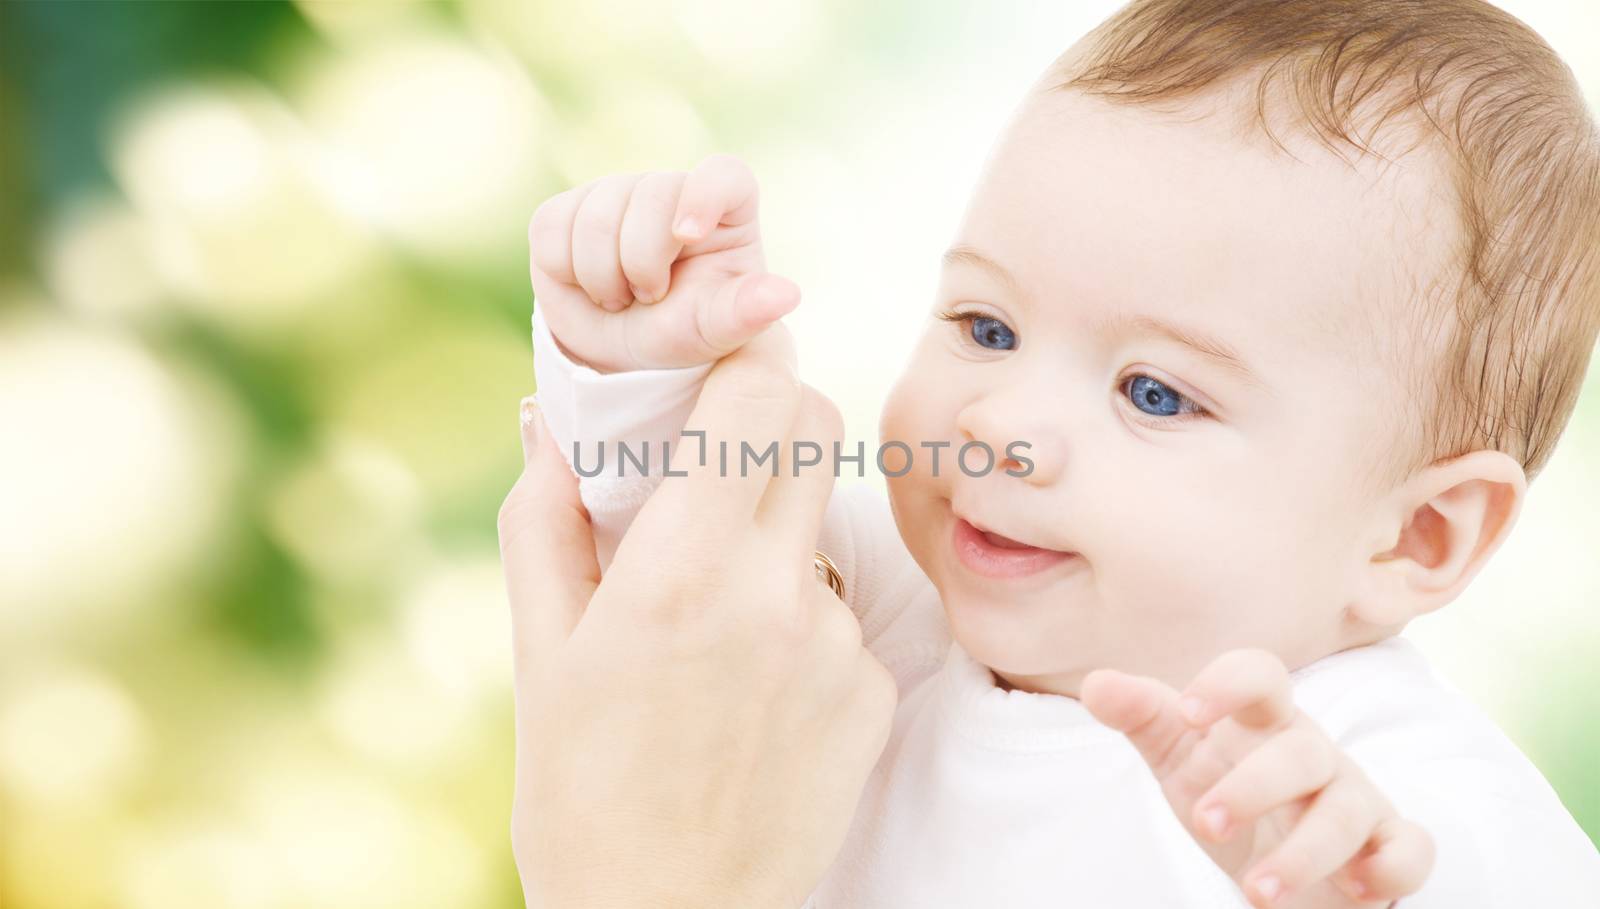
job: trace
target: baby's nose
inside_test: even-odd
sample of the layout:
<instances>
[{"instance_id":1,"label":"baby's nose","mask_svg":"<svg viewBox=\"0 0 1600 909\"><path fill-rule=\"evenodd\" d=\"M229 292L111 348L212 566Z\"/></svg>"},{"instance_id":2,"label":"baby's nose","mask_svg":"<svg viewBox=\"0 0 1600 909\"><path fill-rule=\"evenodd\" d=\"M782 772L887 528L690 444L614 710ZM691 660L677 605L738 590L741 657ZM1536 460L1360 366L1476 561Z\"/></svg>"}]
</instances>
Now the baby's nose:
<instances>
[{"instance_id":1,"label":"baby's nose","mask_svg":"<svg viewBox=\"0 0 1600 909\"><path fill-rule=\"evenodd\" d=\"M957 454L968 470L979 469L990 456L993 471L1036 485L1050 485L1060 468L1060 443L1056 437L1058 430L1047 423L1036 404L1026 405L1018 399L983 398L968 405L958 415L958 428L963 448L973 447L964 457L959 450ZM993 454L988 456L976 448L981 445Z\"/></svg>"}]
</instances>

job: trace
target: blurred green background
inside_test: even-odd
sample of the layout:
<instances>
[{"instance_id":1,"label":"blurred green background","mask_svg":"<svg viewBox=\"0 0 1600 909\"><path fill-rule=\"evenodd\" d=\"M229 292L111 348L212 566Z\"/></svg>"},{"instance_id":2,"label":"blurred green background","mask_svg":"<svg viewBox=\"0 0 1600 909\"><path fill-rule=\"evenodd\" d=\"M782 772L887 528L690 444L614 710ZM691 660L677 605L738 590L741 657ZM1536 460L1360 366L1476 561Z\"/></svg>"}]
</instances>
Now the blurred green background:
<instances>
[{"instance_id":1,"label":"blurred green background","mask_svg":"<svg viewBox=\"0 0 1600 909\"><path fill-rule=\"evenodd\" d=\"M713 150L740 154L760 176L769 266L801 284L806 300L791 318L808 379L841 403L849 437L875 441L877 406L915 337L907 327L933 294L937 263L994 134L1034 75L1116 4L700 1L463 2L0 3L0 904L4 909L522 906L508 844L512 734L507 623L493 519L520 466L515 404L532 389L525 225L540 200L616 170L686 169ZM1600 838L1599 643L1600 401L1593 372L1578 415L1510 542L1464 598L1408 632L1538 763L1591 836ZM1595 99L1600 20L1577 3L1504 3L1562 51Z\"/></svg>"}]
</instances>

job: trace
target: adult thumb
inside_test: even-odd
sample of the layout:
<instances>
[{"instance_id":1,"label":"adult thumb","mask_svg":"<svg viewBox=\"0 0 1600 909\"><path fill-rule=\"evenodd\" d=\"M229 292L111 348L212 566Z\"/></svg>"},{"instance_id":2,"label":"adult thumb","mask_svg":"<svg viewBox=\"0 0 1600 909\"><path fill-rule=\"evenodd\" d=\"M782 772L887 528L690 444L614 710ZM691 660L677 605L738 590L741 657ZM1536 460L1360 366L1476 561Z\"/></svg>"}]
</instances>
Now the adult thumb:
<instances>
[{"instance_id":1,"label":"adult thumb","mask_svg":"<svg viewBox=\"0 0 1600 909\"><path fill-rule=\"evenodd\" d=\"M544 660L569 637L593 595L600 579L589 515L580 500L577 479L549 432L534 396L522 400L520 408L524 469L501 506L498 521L500 549L512 619L514 660L519 674Z\"/></svg>"}]
</instances>

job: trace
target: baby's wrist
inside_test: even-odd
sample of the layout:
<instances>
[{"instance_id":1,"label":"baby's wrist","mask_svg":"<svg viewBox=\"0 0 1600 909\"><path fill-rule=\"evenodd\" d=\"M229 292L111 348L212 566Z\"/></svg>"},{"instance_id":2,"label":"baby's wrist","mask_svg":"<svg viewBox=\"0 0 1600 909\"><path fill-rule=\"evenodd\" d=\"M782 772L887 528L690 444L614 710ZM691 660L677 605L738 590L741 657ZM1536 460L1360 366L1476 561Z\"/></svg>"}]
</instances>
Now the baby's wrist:
<instances>
[{"instance_id":1,"label":"baby's wrist","mask_svg":"<svg viewBox=\"0 0 1600 909\"><path fill-rule=\"evenodd\" d=\"M593 363L578 355L569 348L552 332L551 337L559 353L573 364L582 367L587 368L599 373L604 374L620 371L609 368L603 364Z\"/></svg>"}]
</instances>

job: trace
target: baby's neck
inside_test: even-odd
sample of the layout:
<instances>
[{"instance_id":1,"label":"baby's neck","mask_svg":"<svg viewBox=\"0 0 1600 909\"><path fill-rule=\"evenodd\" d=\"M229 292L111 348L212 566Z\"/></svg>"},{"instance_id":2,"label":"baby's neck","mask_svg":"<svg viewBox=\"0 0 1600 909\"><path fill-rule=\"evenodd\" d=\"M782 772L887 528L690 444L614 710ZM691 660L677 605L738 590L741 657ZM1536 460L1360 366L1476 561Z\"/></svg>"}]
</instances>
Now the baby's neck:
<instances>
[{"instance_id":1,"label":"baby's neck","mask_svg":"<svg viewBox=\"0 0 1600 909\"><path fill-rule=\"evenodd\" d=\"M1379 629L1367 629L1368 633L1355 640L1346 641L1331 651L1320 653L1308 659L1286 660L1284 665L1294 674L1324 659L1349 650L1372 645L1393 637L1403 629L1403 624ZM987 667L995 687L1003 691L1019 691L1025 693L1042 693L1077 698L1078 679L1067 683L1071 689L1064 691L1051 689L1043 686L1030 688L1026 678L1022 687L1012 683L991 667Z\"/></svg>"},{"instance_id":2,"label":"baby's neck","mask_svg":"<svg viewBox=\"0 0 1600 909\"><path fill-rule=\"evenodd\" d=\"M1009 692L1014 691L1035 694L1051 694L1059 696L1077 698L1076 685L1070 692L1026 687L1026 682L1020 687L1012 683L999 673L990 668L990 675L996 688L1000 690Z\"/></svg>"}]
</instances>

